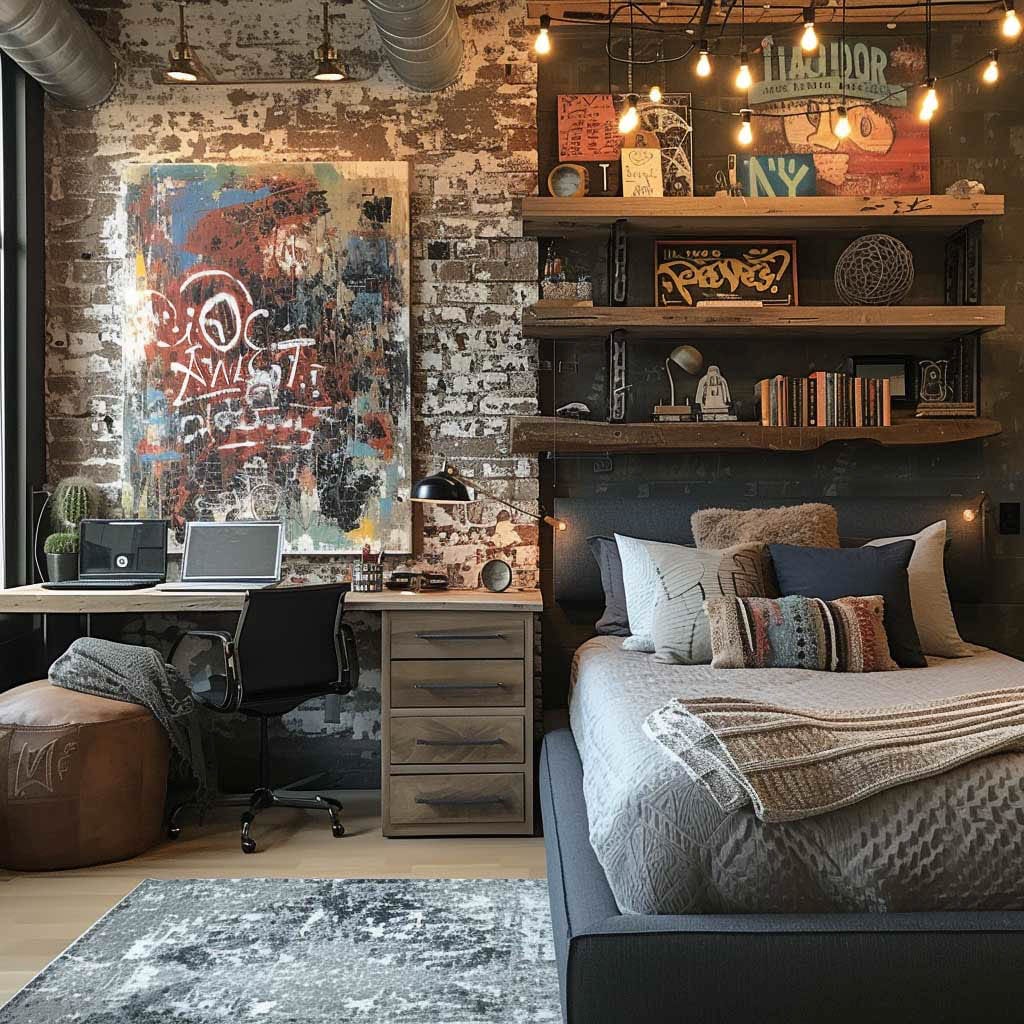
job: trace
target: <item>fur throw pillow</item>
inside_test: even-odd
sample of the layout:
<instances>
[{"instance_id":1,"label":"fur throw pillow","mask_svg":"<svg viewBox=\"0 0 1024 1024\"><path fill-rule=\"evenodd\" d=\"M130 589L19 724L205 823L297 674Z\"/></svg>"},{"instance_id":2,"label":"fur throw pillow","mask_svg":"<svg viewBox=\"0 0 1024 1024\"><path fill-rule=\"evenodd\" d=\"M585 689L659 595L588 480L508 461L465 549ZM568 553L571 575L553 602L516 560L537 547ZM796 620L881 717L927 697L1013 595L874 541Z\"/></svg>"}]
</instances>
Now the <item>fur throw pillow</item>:
<instances>
[{"instance_id":1,"label":"fur throw pillow","mask_svg":"<svg viewBox=\"0 0 1024 1024\"><path fill-rule=\"evenodd\" d=\"M783 543L806 547L839 548L838 515L832 506L822 503L810 503L776 508L742 510L722 508L701 509L693 513L691 520L692 533L697 547L703 549L722 549L745 543Z\"/></svg>"}]
</instances>

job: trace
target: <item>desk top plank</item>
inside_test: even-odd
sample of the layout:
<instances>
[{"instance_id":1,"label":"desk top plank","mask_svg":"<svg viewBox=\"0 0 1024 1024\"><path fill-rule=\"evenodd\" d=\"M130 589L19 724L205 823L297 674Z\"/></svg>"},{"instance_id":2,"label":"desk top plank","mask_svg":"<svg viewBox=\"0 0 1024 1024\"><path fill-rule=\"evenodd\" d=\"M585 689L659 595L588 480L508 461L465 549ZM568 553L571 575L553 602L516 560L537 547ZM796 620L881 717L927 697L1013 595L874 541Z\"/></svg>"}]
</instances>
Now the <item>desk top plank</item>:
<instances>
[{"instance_id":1,"label":"desk top plank","mask_svg":"<svg viewBox=\"0 0 1024 1024\"><path fill-rule=\"evenodd\" d=\"M129 614L152 613L227 612L241 610L244 592L180 591L149 589L129 591L48 590L36 584L0 591L0 613L63 614ZM433 611L464 607L479 611L543 611L543 603L539 590L508 591L496 595L484 590L453 590L417 594L389 591L378 593L348 593L345 606L353 610L378 611L418 610Z\"/></svg>"}]
</instances>

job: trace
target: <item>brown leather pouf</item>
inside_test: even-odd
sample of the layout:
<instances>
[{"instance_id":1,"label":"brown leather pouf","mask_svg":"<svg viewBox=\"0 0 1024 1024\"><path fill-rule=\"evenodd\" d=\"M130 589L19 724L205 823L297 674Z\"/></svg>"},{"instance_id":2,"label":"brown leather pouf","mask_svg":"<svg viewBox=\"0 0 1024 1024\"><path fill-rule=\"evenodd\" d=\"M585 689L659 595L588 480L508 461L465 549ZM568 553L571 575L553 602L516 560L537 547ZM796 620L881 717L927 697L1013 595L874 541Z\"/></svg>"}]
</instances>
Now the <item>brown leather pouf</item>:
<instances>
[{"instance_id":1,"label":"brown leather pouf","mask_svg":"<svg viewBox=\"0 0 1024 1024\"><path fill-rule=\"evenodd\" d=\"M169 761L169 743L162 728L148 710L138 705L68 691L44 681L25 684L0 695L0 867L16 870L48 870L78 867L133 857L155 844L161 838Z\"/></svg>"}]
</instances>

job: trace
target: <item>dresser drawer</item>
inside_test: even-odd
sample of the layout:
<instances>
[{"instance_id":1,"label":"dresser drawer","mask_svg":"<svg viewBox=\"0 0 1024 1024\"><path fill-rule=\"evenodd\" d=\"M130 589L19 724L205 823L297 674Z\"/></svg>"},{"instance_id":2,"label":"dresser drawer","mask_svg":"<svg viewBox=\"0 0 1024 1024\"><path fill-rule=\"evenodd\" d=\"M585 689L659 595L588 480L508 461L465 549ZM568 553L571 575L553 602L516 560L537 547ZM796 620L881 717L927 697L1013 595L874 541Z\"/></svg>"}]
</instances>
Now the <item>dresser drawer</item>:
<instances>
[{"instance_id":1,"label":"dresser drawer","mask_svg":"<svg viewBox=\"0 0 1024 1024\"><path fill-rule=\"evenodd\" d=\"M471 660L445 661L411 660L390 662L390 705L394 708L524 707L525 681L525 663L521 660L497 660L485 661Z\"/></svg>"},{"instance_id":2,"label":"dresser drawer","mask_svg":"<svg viewBox=\"0 0 1024 1024\"><path fill-rule=\"evenodd\" d=\"M448 612L394 612L390 618L390 658L398 659L522 658L525 652L525 620L521 614L493 612L452 611Z\"/></svg>"},{"instance_id":3,"label":"dresser drawer","mask_svg":"<svg viewBox=\"0 0 1024 1024\"><path fill-rule=\"evenodd\" d=\"M392 825L473 824L525 821L524 789L524 773L483 774L393 775L389 777L389 818Z\"/></svg>"},{"instance_id":4,"label":"dresser drawer","mask_svg":"<svg viewBox=\"0 0 1024 1024\"><path fill-rule=\"evenodd\" d=\"M433 764L496 763L519 764L524 762L524 716L461 715L425 716L392 716L390 727L391 764Z\"/></svg>"}]
</instances>

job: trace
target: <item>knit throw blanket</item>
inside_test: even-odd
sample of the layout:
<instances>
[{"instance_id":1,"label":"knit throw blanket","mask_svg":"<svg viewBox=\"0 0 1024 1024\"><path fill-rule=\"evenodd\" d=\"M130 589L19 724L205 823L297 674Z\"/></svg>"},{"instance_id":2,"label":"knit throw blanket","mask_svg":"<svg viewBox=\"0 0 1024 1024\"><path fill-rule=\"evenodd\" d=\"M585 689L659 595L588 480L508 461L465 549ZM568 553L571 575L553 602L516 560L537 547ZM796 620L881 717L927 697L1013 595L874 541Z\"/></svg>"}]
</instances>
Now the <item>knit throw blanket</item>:
<instances>
[{"instance_id":1,"label":"knit throw blanket","mask_svg":"<svg viewBox=\"0 0 1024 1024\"><path fill-rule=\"evenodd\" d=\"M808 818L855 803L883 790L944 772L968 761L1001 751L1024 749L1024 688L979 692L929 703L863 710L821 711L732 698L676 699L648 716L643 727L726 812L752 805L757 818L770 823Z\"/></svg>"},{"instance_id":2,"label":"knit throw blanket","mask_svg":"<svg viewBox=\"0 0 1024 1024\"><path fill-rule=\"evenodd\" d=\"M53 685L84 693L144 706L151 712L166 732L172 748L174 774L191 776L200 807L206 804L208 786L207 766L200 724L188 683L178 670L166 663L156 651L146 647L122 644L95 638L79 638L50 667L49 680Z\"/></svg>"}]
</instances>

